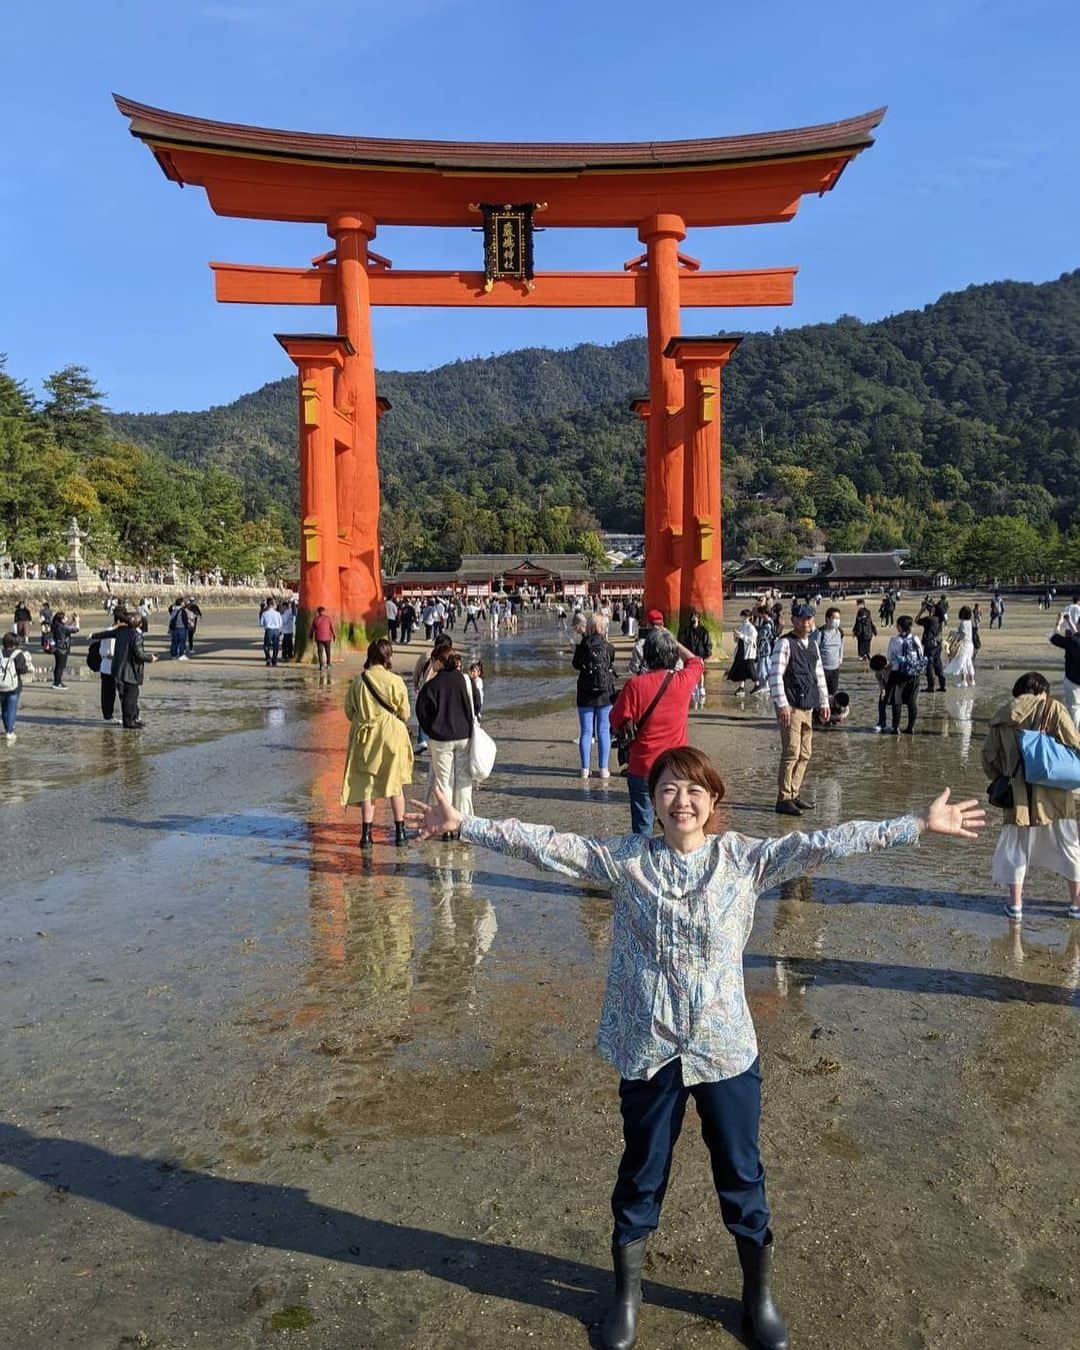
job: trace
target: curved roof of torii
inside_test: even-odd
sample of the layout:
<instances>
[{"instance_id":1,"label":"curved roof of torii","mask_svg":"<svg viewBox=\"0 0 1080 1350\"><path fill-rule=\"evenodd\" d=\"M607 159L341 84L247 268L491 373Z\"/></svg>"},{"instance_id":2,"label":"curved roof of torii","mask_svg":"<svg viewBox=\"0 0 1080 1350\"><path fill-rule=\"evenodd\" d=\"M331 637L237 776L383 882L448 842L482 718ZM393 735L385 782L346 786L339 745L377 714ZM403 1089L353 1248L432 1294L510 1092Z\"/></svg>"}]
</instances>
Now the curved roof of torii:
<instances>
[{"instance_id":1,"label":"curved roof of torii","mask_svg":"<svg viewBox=\"0 0 1080 1350\"><path fill-rule=\"evenodd\" d=\"M119 111L130 120L131 133L149 145L170 180L205 187L213 207L221 214L292 220L326 220L333 212L361 210L388 224L475 225L470 203L547 199L546 225L634 225L651 214L670 211L699 226L790 219L803 192L830 190L848 161L871 144L884 107L851 119L798 129L715 138L631 143L475 143L356 137L280 130L213 121L161 110L114 95Z\"/></svg>"}]
</instances>

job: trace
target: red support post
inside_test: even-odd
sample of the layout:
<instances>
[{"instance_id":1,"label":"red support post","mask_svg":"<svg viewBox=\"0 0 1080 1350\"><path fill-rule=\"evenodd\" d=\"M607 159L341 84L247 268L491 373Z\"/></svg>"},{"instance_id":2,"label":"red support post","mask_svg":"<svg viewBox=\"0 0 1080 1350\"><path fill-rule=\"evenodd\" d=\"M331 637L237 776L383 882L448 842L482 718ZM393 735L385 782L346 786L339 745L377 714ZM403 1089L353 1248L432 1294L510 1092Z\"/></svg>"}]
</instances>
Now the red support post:
<instances>
[{"instance_id":1,"label":"red support post","mask_svg":"<svg viewBox=\"0 0 1080 1350\"><path fill-rule=\"evenodd\" d=\"M341 423L335 408L335 379L353 349L347 339L340 336L278 334L277 339L298 368L299 413L299 469L301 541L300 546L300 613L297 629L297 656L301 653L312 615L320 605L340 624L342 605L339 566L339 541L335 454Z\"/></svg>"},{"instance_id":2,"label":"red support post","mask_svg":"<svg viewBox=\"0 0 1080 1350\"><path fill-rule=\"evenodd\" d=\"M684 621L694 609L714 634L719 633L723 610L722 573L721 425L721 371L739 344L740 338L679 337L669 342L665 352L681 373L684 383L683 420L685 438L682 517L684 526L679 623Z\"/></svg>"},{"instance_id":3,"label":"red support post","mask_svg":"<svg viewBox=\"0 0 1080 1350\"><path fill-rule=\"evenodd\" d=\"M659 213L639 223L638 237L647 247L647 326L651 414L647 423L645 482L645 605L661 609L670 623L675 621L680 602L683 455L681 425L682 381L673 361L664 353L671 340L678 335L680 324L680 288L678 243L687 235L683 218L671 213Z\"/></svg>"},{"instance_id":4,"label":"red support post","mask_svg":"<svg viewBox=\"0 0 1080 1350\"><path fill-rule=\"evenodd\" d=\"M326 227L336 243L337 303L339 330L347 337L353 350L346 358L338 384L338 400L351 414L353 429L351 442L341 446L337 457L336 480L342 555L341 564L342 638L363 646L380 628L383 620L379 525L380 493L377 454L377 414L367 245L376 233L375 221L359 212L334 215Z\"/></svg>"}]
</instances>

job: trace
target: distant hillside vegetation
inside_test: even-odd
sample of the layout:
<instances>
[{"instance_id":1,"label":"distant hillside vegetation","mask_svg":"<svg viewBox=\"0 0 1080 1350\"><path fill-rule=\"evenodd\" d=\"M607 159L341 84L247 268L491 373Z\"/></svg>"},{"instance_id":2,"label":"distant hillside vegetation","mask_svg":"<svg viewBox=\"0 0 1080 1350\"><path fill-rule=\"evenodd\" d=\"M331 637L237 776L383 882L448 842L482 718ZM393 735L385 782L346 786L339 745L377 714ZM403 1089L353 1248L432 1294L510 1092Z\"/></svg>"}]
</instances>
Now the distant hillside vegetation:
<instances>
[{"instance_id":1,"label":"distant hillside vegetation","mask_svg":"<svg viewBox=\"0 0 1080 1350\"><path fill-rule=\"evenodd\" d=\"M724 389L724 548L729 555L764 553L786 560L805 547L864 548L913 547L926 561L953 561L974 527L987 519L1012 518L1050 550L1078 517L1080 499L1080 279L1079 270L1044 284L999 282L944 296L932 305L867 325L855 319L747 337L726 369ZM394 561L436 564L473 549L560 547L591 524L630 529L641 521L643 429L627 410L628 399L646 388L644 340L632 339L607 347L586 344L563 352L534 348L486 359L459 361L430 372L383 372L377 382L394 409L380 424L380 455L387 507L383 532ZM188 464L225 468L243 479L246 499L296 502L295 383L285 379L209 412L112 416L114 434Z\"/></svg>"}]
</instances>

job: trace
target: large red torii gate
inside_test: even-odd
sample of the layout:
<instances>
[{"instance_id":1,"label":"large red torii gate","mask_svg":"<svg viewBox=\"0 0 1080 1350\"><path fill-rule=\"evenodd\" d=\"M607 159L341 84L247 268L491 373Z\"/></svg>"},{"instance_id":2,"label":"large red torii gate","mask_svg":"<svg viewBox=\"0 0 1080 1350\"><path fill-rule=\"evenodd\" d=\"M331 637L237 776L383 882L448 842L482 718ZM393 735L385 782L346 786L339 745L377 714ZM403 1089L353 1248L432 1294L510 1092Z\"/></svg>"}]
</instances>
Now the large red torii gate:
<instances>
[{"instance_id":1,"label":"large red torii gate","mask_svg":"<svg viewBox=\"0 0 1080 1350\"><path fill-rule=\"evenodd\" d=\"M645 515L645 603L662 609L672 623L693 606L711 623L721 618L720 394L722 370L739 339L680 337L681 308L791 305L795 268L705 272L679 248L689 228L776 222L792 219L804 193L829 191L851 158L870 145L884 108L849 120L794 130L712 139L622 144L497 144L375 139L283 131L185 117L116 97L117 106L171 181L203 187L213 210L225 216L323 223L335 246L305 269L212 263L218 301L335 306L334 334L281 334L278 339L298 368L300 445L301 605L306 614L323 604L349 640L364 641L382 622L376 425L387 404L376 396L371 320L372 305L503 307L639 307L647 312L649 396L633 405L646 424ZM398 271L369 247L380 225L474 226L480 203L539 203L544 227L634 228L646 251L614 272L539 272L531 281L491 280L481 271Z\"/></svg>"}]
</instances>

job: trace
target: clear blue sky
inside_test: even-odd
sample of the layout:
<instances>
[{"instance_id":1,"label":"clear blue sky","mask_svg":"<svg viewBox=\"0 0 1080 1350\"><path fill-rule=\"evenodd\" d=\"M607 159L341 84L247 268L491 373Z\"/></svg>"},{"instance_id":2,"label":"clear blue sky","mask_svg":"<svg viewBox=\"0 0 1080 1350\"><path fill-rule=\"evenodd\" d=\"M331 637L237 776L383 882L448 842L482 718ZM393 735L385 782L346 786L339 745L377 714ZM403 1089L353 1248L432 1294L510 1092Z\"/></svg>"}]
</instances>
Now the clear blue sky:
<instances>
[{"instance_id":1,"label":"clear blue sky","mask_svg":"<svg viewBox=\"0 0 1080 1350\"><path fill-rule=\"evenodd\" d=\"M345 0L318 6L286 0L53 0L15 0L3 17L0 165L0 342L12 373L38 384L49 371L71 361L88 364L116 410L199 408L221 403L292 370L271 336L275 330L329 329L329 311L215 305L208 259L300 266L329 244L318 228L216 218L201 191L170 184L112 106L110 90L166 108L223 120L338 133L471 139L647 139L742 133L822 122L889 104L876 146L855 161L831 195L806 199L794 223L692 232L684 247L712 267L799 265L793 309L690 312L683 329L699 332L828 321L845 312L867 320L930 302L944 291L999 278L1045 280L1078 266L1080 7L1072 0L909 0L909 4L791 0L656 6L635 0ZM609 341L643 330L637 311L470 312L385 310L375 313L376 360L381 368L413 369L527 345ZM464 231L383 229L374 245L401 266L477 267L480 237ZM538 236L537 267L617 268L639 249L631 231L550 232ZM654 13L670 17L668 30L655 33Z\"/></svg>"}]
</instances>

